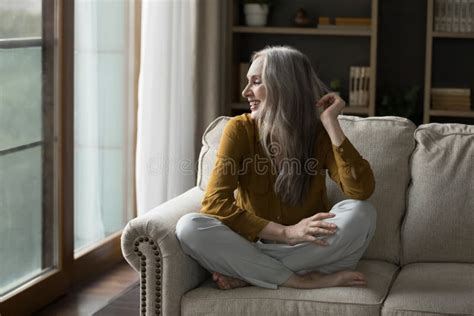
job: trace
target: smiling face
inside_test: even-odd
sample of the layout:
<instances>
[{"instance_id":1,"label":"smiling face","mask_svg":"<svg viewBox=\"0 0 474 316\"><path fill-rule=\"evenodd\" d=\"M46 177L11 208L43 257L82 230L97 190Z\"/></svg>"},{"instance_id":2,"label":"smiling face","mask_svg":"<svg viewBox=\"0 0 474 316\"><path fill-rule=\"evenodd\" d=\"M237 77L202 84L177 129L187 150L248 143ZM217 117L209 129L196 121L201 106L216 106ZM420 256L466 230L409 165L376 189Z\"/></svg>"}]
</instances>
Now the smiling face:
<instances>
[{"instance_id":1,"label":"smiling face","mask_svg":"<svg viewBox=\"0 0 474 316\"><path fill-rule=\"evenodd\" d=\"M262 78L263 67L264 61L264 57L260 56L255 59L252 63L247 74L248 83L242 92L243 97L247 99L249 103L251 112L251 116L254 120L259 109L264 102L266 98L266 89L263 83Z\"/></svg>"}]
</instances>

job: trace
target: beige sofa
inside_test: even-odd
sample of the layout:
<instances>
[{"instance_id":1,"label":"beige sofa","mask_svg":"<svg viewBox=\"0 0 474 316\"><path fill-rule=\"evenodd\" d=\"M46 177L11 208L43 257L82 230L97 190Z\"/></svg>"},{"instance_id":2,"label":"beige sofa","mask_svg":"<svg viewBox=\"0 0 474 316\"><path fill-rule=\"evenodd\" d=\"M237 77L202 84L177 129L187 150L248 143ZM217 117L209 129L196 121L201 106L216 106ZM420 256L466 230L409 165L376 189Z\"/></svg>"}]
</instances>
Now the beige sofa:
<instances>
[{"instance_id":1,"label":"beige sofa","mask_svg":"<svg viewBox=\"0 0 474 316\"><path fill-rule=\"evenodd\" d=\"M376 179L376 190L370 200L378 210L376 234L357 269L364 272L368 279L368 286L357 288L345 287L307 290L282 287L276 290L265 289L252 286L230 290L221 290L213 283L209 273L194 260L182 252L175 234L175 224L183 214L200 211L200 205L213 163L223 127L230 118L221 116L211 124L205 133L200 157L197 186L128 223L122 234L122 249L124 257L141 276L141 315L372 315L474 315L474 126L455 124L428 124L417 127L408 120L397 117L379 117L363 118L340 115L339 120L346 135L372 165ZM344 197L328 177L327 181L330 200L333 204Z\"/></svg>"}]
</instances>

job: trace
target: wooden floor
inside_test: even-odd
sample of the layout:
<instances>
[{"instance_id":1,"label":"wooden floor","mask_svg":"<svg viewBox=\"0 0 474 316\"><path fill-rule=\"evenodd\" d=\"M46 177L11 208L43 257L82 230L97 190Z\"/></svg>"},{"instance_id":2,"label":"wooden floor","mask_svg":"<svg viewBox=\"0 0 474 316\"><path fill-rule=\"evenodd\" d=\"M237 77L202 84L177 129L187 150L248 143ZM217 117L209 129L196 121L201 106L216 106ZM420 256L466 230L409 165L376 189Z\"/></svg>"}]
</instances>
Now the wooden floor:
<instances>
[{"instance_id":1,"label":"wooden floor","mask_svg":"<svg viewBox=\"0 0 474 316\"><path fill-rule=\"evenodd\" d=\"M110 300L131 287L139 281L139 274L132 269L124 260L123 262L115 267L108 273L88 283L76 288L70 293L56 301L34 314L34 315L47 316L55 315L80 316L91 315L109 303ZM137 313L129 314L130 315L139 314L137 309Z\"/></svg>"}]
</instances>

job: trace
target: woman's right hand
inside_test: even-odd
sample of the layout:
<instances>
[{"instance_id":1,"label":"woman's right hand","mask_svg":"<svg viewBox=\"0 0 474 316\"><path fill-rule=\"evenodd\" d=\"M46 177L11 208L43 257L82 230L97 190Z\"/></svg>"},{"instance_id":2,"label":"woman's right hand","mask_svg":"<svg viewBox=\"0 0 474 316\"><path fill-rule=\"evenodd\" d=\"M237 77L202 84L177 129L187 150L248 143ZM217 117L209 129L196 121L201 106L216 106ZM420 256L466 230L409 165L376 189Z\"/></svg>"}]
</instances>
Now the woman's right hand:
<instances>
[{"instance_id":1,"label":"woman's right hand","mask_svg":"<svg viewBox=\"0 0 474 316\"><path fill-rule=\"evenodd\" d=\"M295 225L287 226L284 231L285 235L286 243L290 245L294 245L300 243L309 241L321 246L327 246L328 242L320 237L325 236L327 237L332 235L336 232L337 228L335 224L323 221L324 219L333 218L336 214L330 213L321 212L314 215L310 217L303 219Z\"/></svg>"}]
</instances>

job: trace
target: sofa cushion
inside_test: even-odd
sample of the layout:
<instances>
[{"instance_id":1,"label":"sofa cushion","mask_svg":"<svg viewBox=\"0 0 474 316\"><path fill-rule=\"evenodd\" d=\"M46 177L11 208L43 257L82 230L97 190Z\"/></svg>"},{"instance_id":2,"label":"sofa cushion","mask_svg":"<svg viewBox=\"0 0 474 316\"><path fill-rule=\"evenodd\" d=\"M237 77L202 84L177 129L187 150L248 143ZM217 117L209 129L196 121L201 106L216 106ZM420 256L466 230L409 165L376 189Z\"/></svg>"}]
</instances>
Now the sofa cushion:
<instances>
[{"instance_id":1,"label":"sofa cushion","mask_svg":"<svg viewBox=\"0 0 474 316\"><path fill-rule=\"evenodd\" d=\"M339 121L344 132L360 153L370 163L374 173L376 184L375 192L368 200L377 208L377 226L375 235L362 258L385 260L397 264L399 263L400 243L400 224L406 208L406 192L409 181L409 160L415 146L413 136L416 126L408 119L397 117L378 117L362 118L354 116L346 116L340 115ZM335 183L327 176L328 197L332 205L345 198Z\"/></svg>"},{"instance_id":2,"label":"sofa cushion","mask_svg":"<svg viewBox=\"0 0 474 316\"><path fill-rule=\"evenodd\" d=\"M339 287L319 289L297 289L285 287L280 287L276 290L262 288L251 286L229 290L220 290L210 278L199 287L186 293L182 298L181 315L317 315L379 315L382 303L388 292L389 287L398 269L395 265L381 261L361 260L357 269L365 273L368 281L368 287Z\"/></svg>"},{"instance_id":3,"label":"sofa cushion","mask_svg":"<svg viewBox=\"0 0 474 316\"><path fill-rule=\"evenodd\" d=\"M411 174L412 182L408 192L407 213L402 229L402 264L418 262L467 262L474 263L474 196L473 192L474 184L474 126L461 124L443 124L433 123L420 126L415 133L415 138L417 145L411 160Z\"/></svg>"},{"instance_id":4,"label":"sofa cushion","mask_svg":"<svg viewBox=\"0 0 474 316\"><path fill-rule=\"evenodd\" d=\"M203 145L201 149L198 161L197 185L201 190L205 191L207 186L208 181L215 163L216 157L221 136L225 126L231 117L226 116L222 116L217 118L212 122L210 124L205 131L202 138L202 143Z\"/></svg>"},{"instance_id":5,"label":"sofa cushion","mask_svg":"<svg viewBox=\"0 0 474 316\"><path fill-rule=\"evenodd\" d=\"M404 266L395 281L383 306L382 315L391 316L405 316L448 315L474 315L474 264L442 263L416 263Z\"/></svg>"}]
</instances>

